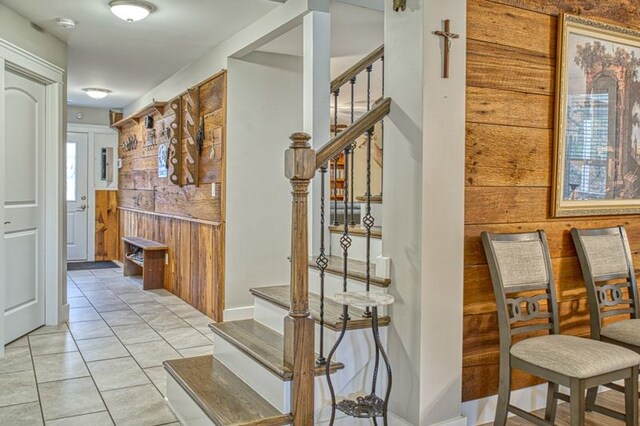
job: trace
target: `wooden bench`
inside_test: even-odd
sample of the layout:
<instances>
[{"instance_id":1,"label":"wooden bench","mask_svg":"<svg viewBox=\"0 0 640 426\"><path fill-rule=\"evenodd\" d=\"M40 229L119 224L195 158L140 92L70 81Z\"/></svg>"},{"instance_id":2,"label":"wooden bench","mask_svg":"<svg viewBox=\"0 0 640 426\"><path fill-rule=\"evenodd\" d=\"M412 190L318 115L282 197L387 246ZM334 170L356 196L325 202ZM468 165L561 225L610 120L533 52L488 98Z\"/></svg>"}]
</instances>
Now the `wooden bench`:
<instances>
[{"instance_id":1,"label":"wooden bench","mask_svg":"<svg viewBox=\"0 0 640 426\"><path fill-rule=\"evenodd\" d=\"M166 245L153 241L135 237L122 237L124 249L123 276L142 276L144 290L156 289L160 289L164 288L164 272L165 258L168 248Z\"/></svg>"}]
</instances>

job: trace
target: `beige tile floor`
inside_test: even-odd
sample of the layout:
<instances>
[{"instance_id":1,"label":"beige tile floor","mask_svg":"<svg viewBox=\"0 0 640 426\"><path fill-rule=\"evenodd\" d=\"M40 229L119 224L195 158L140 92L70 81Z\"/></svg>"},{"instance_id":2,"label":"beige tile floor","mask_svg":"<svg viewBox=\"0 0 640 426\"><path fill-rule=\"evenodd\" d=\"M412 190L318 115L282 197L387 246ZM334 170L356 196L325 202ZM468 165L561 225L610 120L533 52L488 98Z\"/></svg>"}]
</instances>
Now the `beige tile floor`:
<instances>
[{"instance_id":1,"label":"beige tile floor","mask_svg":"<svg viewBox=\"0 0 640 426\"><path fill-rule=\"evenodd\" d=\"M137 426L178 425L177 421L164 401L165 375L162 363L166 360L212 353L212 334L206 325L212 320L165 290L143 291L139 280L122 277L121 268L83 271L69 271L67 281L70 319L68 324L54 327L43 327L7 345L4 358L0 360L0 426L37 425L133 425Z\"/></svg>"}]
</instances>

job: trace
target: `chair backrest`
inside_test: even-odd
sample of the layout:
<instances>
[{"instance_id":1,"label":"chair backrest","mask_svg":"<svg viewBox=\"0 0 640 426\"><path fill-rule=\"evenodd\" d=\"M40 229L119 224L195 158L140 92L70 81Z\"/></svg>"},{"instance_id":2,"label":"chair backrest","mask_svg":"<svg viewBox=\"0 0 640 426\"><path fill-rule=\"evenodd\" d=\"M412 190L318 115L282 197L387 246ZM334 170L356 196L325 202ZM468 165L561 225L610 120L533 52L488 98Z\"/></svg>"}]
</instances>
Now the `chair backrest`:
<instances>
[{"instance_id":1,"label":"chair backrest","mask_svg":"<svg viewBox=\"0 0 640 426\"><path fill-rule=\"evenodd\" d=\"M581 229L573 228L571 232L580 263L587 291L590 314L591 330L592 337L599 339L603 319L610 316L627 314L634 318L638 318L638 293L634 269L631 258L631 253L626 232L623 226L606 228L592 229ZM626 288L628 297L623 296ZM629 305L624 308L618 305Z\"/></svg>"},{"instance_id":2,"label":"chair backrest","mask_svg":"<svg viewBox=\"0 0 640 426\"><path fill-rule=\"evenodd\" d=\"M530 233L504 234L482 233L482 240L490 271L497 308L500 333L501 349L510 347L512 335L547 330L553 334L559 334L559 327L555 289L553 274L546 237L543 230ZM534 295L509 297L515 293L530 292L539 291ZM541 309L540 301L546 301L546 310ZM538 321L544 318L548 321Z\"/></svg>"}]
</instances>

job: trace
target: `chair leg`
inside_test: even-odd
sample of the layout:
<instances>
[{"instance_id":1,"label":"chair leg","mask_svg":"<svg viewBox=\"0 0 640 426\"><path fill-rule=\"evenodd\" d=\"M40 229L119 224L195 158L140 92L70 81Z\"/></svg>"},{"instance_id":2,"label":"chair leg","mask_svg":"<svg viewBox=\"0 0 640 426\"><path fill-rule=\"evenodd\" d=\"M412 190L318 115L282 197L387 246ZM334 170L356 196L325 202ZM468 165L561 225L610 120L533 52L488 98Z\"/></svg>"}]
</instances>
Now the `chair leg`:
<instances>
[{"instance_id":1,"label":"chair leg","mask_svg":"<svg viewBox=\"0 0 640 426\"><path fill-rule=\"evenodd\" d=\"M591 411L591 407L593 407L596 403L597 395L599 387L596 386L596 387L588 389L587 392L586 405L586 409L587 411Z\"/></svg>"},{"instance_id":2,"label":"chair leg","mask_svg":"<svg viewBox=\"0 0 640 426\"><path fill-rule=\"evenodd\" d=\"M546 406L545 415L545 420L551 423L555 423L555 420L557 408L557 399L555 395L558 391L558 385L555 383L549 382L548 385Z\"/></svg>"},{"instance_id":3,"label":"chair leg","mask_svg":"<svg viewBox=\"0 0 640 426\"><path fill-rule=\"evenodd\" d=\"M579 379L572 379L570 389L570 408L571 426L583 426L585 421L585 382Z\"/></svg>"},{"instance_id":4,"label":"chair leg","mask_svg":"<svg viewBox=\"0 0 640 426\"><path fill-rule=\"evenodd\" d=\"M626 426L637 426L638 424L638 366L636 366L631 368L631 377L625 379L625 400Z\"/></svg>"},{"instance_id":5,"label":"chair leg","mask_svg":"<svg viewBox=\"0 0 640 426\"><path fill-rule=\"evenodd\" d=\"M500 366L499 388L497 404L494 425L497 426L505 426L508 414L508 407L510 403L511 383L511 369L509 364L501 361Z\"/></svg>"}]
</instances>

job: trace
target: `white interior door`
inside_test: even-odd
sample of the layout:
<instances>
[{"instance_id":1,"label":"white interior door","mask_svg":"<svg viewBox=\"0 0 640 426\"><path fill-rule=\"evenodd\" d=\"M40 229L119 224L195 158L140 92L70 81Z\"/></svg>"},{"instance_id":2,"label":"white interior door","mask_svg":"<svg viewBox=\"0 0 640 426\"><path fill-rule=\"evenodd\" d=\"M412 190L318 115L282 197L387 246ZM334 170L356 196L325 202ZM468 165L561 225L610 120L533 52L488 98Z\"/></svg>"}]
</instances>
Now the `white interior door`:
<instances>
[{"instance_id":1,"label":"white interior door","mask_svg":"<svg viewBox=\"0 0 640 426\"><path fill-rule=\"evenodd\" d=\"M5 98L5 158L1 173L5 188L4 213L5 219L4 234L6 271L1 272L5 274L5 342L9 342L44 324L45 317L44 288L44 199L45 169L44 165L45 137L45 86L19 75L6 71L4 92Z\"/></svg>"},{"instance_id":2,"label":"white interior door","mask_svg":"<svg viewBox=\"0 0 640 426\"><path fill-rule=\"evenodd\" d=\"M67 206L67 261L80 261L87 260L88 226L88 153L88 133L68 132L67 137L67 152L66 156L67 172L66 188Z\"/></svg>"}]
</instances>

